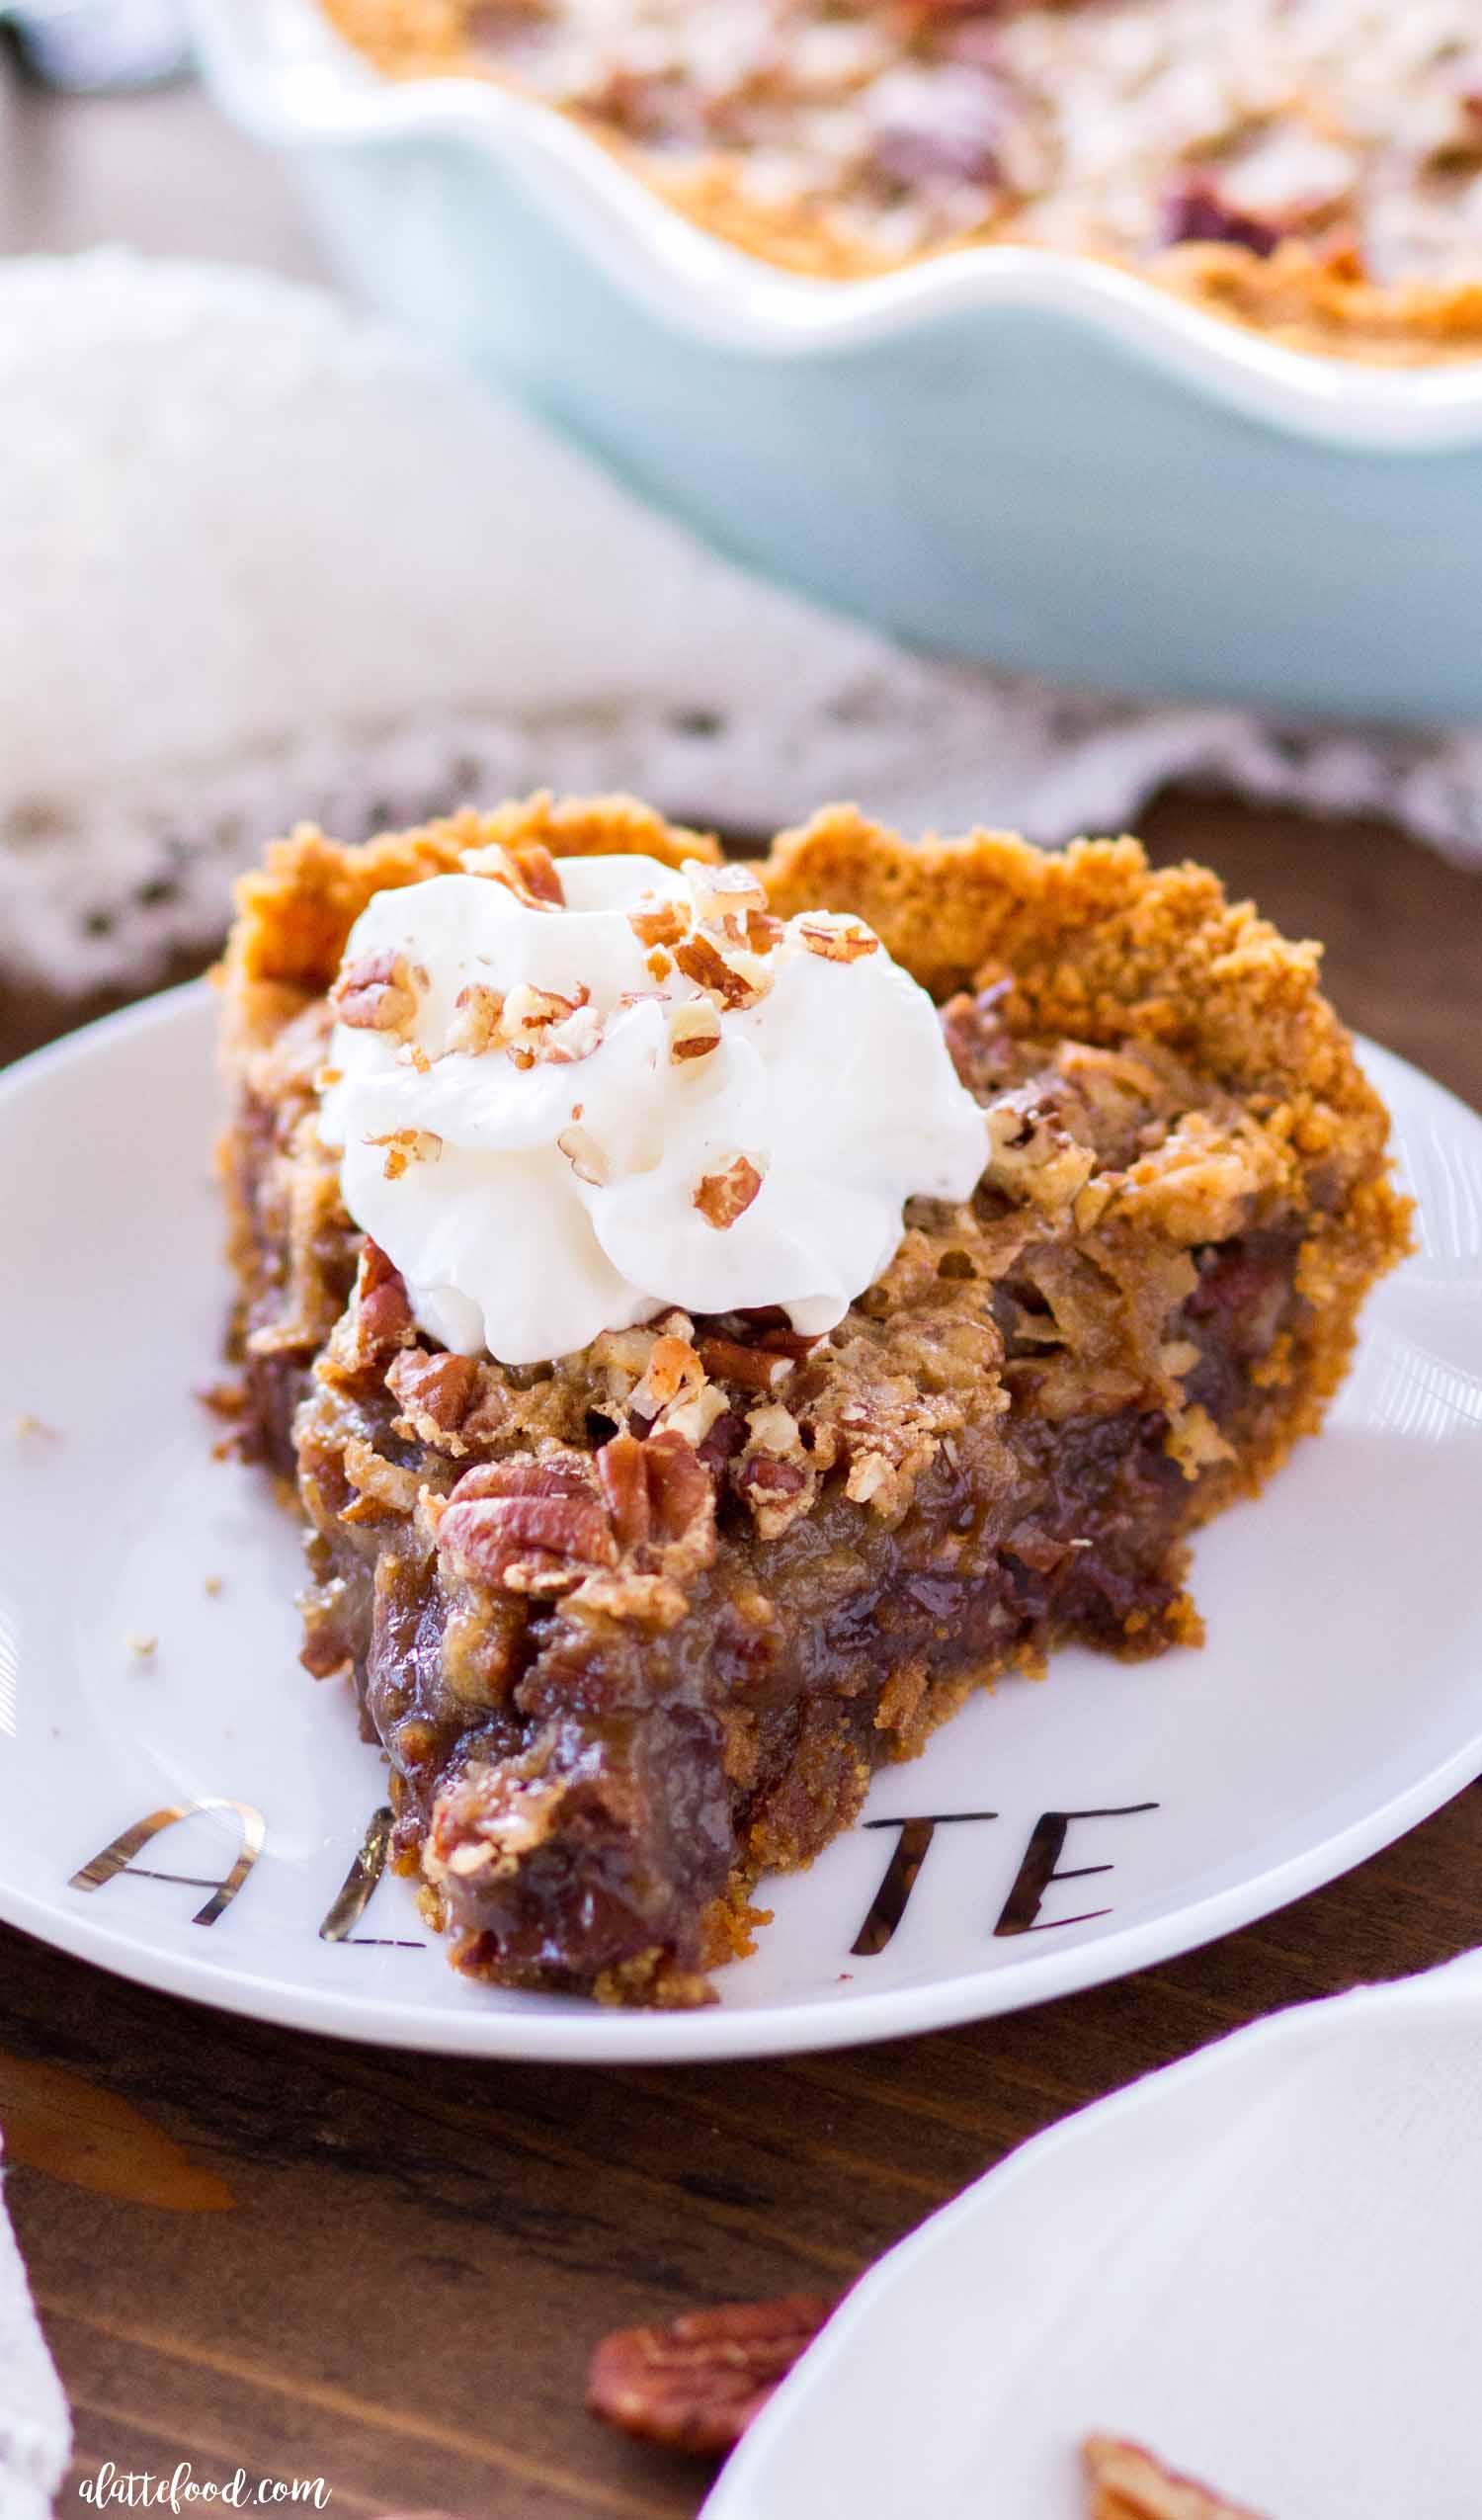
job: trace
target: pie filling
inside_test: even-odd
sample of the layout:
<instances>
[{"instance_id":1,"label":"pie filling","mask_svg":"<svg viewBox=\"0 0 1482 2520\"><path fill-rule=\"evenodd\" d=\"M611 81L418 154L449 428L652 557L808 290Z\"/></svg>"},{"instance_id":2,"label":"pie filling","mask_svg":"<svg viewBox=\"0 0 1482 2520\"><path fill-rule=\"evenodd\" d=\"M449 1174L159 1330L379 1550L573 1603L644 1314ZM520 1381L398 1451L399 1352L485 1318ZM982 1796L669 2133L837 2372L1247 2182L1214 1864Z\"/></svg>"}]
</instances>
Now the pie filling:
<instances>
[{"instance_id":1,"label":"pie filling","mask_svg":"<svg viewBox=\"0 0 1482 2520\"><path fill-rule=\"evenodd\" d=\"M667 0L326 0L335 22L384 67L403 74L452 69L500 78L574 117L689 213L767 259L835 277L868 273L970 242L1008 242L1112 259L1312 347L1382 360L1475 355L1482 316L1482 49L1473 0L725 0L724 9Z\"/></svg>"},{"instance_id":2,"label":"pie filling","mask_svg":"<svg viewBox=\"0 0 1482 2520\"><path fill-rule=\"evenodd\" d=\"M295 1486L309 1523L304 1661L316 1676L353 1676L365 1731L389 1759L396 1847L465 1972L501 1981L671 2004L704 1999L709 1967L750 1945L750 1890L767 1870L805 1863L856 1814L873 1770L915 1752L971 1688L1071 1638L1120 1654L1152 1654L1201 1634L1183 1581L1189 1530L1262 1477L1320 1414L1343 1370L1363 1286L1405 1246L1405 1210L1384 1179L1384 1120L1312 983L1310 952L1286 947L1193 870L1149 878L1133 844L1087 844L1058 862L1004 841L959 844L938 924L950 949L950 882L998 884L1024 958L1009 971L984 955L975 986L943 993L941 1024L955 1073L984 1115L984 1170L970 1198L908 1200L895 1256L827 1332L798 1332L781 1306L660 1315L549 1362L516 1367L442 1347L419 1326L404 1279L344 1208L337 1153L318 1134L333 972L349 918L323 914L325 842L297 840L268 912L251 902L232 956L238 1107L225 1143L252 1440ZM842 818L820 855L849 908L886 923L895 845ZM1150 954L1177 985L1194 934L1220 971L1183 1027L1141 982ZM1042 1020L1067 993L1086 1018L1081 1035ZM1120 1010L1096 978L1096 956L1130 984ZM780 855L764 871L776 897L796 881ZM1057 917L1083 966L1070 984Z\"/></svg>"}]
</instances>

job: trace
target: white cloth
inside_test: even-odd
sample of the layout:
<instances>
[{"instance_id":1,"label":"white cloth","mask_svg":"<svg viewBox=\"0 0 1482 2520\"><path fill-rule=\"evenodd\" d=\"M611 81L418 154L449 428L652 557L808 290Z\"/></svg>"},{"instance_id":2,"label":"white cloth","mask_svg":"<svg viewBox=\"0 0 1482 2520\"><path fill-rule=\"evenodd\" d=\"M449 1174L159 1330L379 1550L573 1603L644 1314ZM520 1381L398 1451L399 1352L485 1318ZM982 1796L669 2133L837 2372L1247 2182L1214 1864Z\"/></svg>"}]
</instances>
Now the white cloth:
<instances>
[{"instance_id":1,"label":"white cloth","mask_svg":"<svg viewBox=\"0 0 1482 2520\"><path fill-rule=\"evenodd\" d=\"M995 821L1046 840L1125 825L1152 791L1176 776L1319 809L1383 812L1453 855L1482 865L1482 730L1418 737L1271 727L1231 710L1112 705L919 656L753 577L646 508L535 423L324 294L242 269L144 259L116 250L0 263L0 967L70 989L146 981L172 946L201 946L221 929L231 876L294 818L318 818L343 837L543 784L575 790L624 787L705 826L767 832L841 795L910 831Z\"/></svg>"},{"instance_id":2,"label":"white cloth","mask_svg":"<svg viewBox=\"0 0 1482 2520\"><path fill-rule=\"evenodd\" d=\"M70 2425L65 2401L37 2321L26 2277L3 2201L0 2196L0 2520L45 2520L70 2455Z\"/></svg>"},{"instance_id":3,"label":"white cloth","mask_svg":"<svg viewBox=\"0 0 1482 2520\"><path fill-rule=\"evenodd\" d=\"M1082 2520L1077 2447L1090 2432L1130 2438L1271 2520L1475 2520L1482 2507L1475 2342L1482 2323L1482 1952L1433 1973L1279 2013L1086 2110L1019 2149L883 2262L843 2308L724 2473L705 2520L809 2520L824 2507L878 2520L919 2508L954 2520Z\"/></svg>"}]
</instances>

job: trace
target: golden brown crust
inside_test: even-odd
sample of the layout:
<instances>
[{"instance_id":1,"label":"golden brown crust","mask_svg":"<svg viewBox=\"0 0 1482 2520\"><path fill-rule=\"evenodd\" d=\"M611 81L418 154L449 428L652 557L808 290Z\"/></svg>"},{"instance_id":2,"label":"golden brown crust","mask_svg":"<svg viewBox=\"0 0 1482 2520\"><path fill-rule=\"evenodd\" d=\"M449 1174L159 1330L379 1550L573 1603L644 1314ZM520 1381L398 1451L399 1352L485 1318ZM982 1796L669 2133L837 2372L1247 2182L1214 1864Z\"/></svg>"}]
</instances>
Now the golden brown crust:
<instances>
[{"instance_id":1,"label":"golden brown crust","mask_svg":"<svg viewBox=\"0 0 1482 2520\"><path fill-rule=\"evenodd\" d=\"M1200 1486L1207 1513L1261 1483L1298 1436L1316 1426L1347 1366L1364 1289L1408 1247L1408 1207L1386 1175L1387 1113L1358 1064L1349 1034L1320 989L1320 947L1286 940L1247 902L1229 902L1216 876L1194 864L1153 871L1135 838L1082 840L1053 853L993 829L911 843L841 803L778 837L757 870L779 916L820 906L861 916L935 998L1012 974L1017 1029L1106 1046L1159 1045L1243 1100L1261 1166L1311 1216L1298 1281L1317 1313L1312 1343L1260 1451ZM271 847L265 871L243 879L226 962L228 1057L264 1052L291 1017L330 986L351 925L373 891L453 869L471 846L543 844L557 854L645 852L668 864L720 857L716 845L627 798L556 800L546 794L348 848L308 826ZM1189 1193L1173 1155L1134 1185L1145 1216Z\"/></svg>"},{"instance_id":2,"label":"golden brown crust","mask_svg":"<svg viewBox=\"0 0 1482 2520\"><path fill-rule=\"evenodd\" d=\"M1012 975L1015 1023L1032 1033L1111 1045L1158 1043L1244 1099L1275 1172L1312 1218L1297 1270L1299 1291L1314 1304L1315 1328L1304 1366L1260 1447L1201 1487L1204 1516L1261 1485L1300 1434L1313 1431L1348 1366L1363 1292L1409 1248L1410 1210L1387 1176L1388 1114L1358 1063L1350 1035L1320 989L1320 946L1286 940L1248 902L1229 903L1217 876L1194 864L1153 871L1136 839L1081 840L1062 852L1039 851L1012 834L982 830L960 840L905 842L846 806L831 806L778 840L760 872L779 915L817 901L865 918L891 953L935 995ZM1174 1183L1149 1181L1149 1196L1173 1196Z\"/></svg>"},{"instance_id":3,"label":"golden brown crust","mask_svg":"<svg viewBox=\"0 0 1482 2520\"><path fill-rule=\"evenodd\" d=\"M325 994L335 976L350 930L372 894L460 869L466 851L495 845L548 848L553 855L645 854L675 868L689 858L717 863L720 853L714 837L670 824L652 808L626 796L559 799L540 792L486 813L470 808L420 828L381 836L354 848L333 840L309 823L269 844L265 866L240 880L235 894L237 914L218 973L226 994L226 1040L229 1055L269 1044L302 1005Z\"/></svg>"}]
</instances>

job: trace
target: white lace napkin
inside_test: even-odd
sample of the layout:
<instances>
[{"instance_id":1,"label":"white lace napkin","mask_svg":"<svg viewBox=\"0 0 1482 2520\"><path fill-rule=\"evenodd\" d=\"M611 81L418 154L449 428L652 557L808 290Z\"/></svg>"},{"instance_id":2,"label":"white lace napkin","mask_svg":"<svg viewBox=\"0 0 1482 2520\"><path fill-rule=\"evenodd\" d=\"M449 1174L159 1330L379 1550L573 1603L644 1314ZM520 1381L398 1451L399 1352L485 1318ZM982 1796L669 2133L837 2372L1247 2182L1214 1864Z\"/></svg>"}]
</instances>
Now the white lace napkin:
<instances>
[{"instance_id":1,"label":"white lace napkin","mask_svg":"<svg viewBox=\"0 0 1482 2520\"><path fill-rule=\"evenodd\" d=\"M241 269L146 260L113 251L0 263L0 973L30 973L63 989L147 980L171 946L206 944L222 925L231 875L293 818L317 817L343 836L537 785L637 790L676 815L731 831L770 830L840 795L910 830L995 820L1047 840L1127 823L1149 793L1176 776L1321 809L1383 811L1452 854L1482 864L1482 731L1418 738L1262 725L1237 711L1111 705L910 654L733 566L624 492L526 415L467 384L327 295Z\"/></svg>"},{"instance_id":2,"label":"white lace napkin","mask_svg":"<svg viewBox=\"0 0 1482 2520\"><path fill-rule=\"evenodd\" d=\"M24 2268L0 2198L0 2520L45 2520L70 2455L70 2426L65 2402L36 2319Z\"/></svg>"}]
</instances>

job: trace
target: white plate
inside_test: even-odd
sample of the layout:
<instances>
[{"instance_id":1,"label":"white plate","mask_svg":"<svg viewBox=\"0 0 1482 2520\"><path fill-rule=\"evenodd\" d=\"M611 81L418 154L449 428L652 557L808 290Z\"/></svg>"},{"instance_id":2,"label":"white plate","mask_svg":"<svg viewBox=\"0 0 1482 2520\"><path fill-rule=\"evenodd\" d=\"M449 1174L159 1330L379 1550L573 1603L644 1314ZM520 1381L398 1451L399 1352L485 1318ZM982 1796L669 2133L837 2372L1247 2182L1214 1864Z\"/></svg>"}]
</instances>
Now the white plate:
<instances>
[{"instance_id":1,"label":"white plate","mask_svg":"<svg viewBox=\"0 0 1482 2520\"><path fill-rule=\"evenodd\" d=\"M1021 2148L887 2256L858 2287L723 2472L702 2520L1084 2520L1078 2444L1091 2431L1130 2437L1256 2511L1298 2520L1474 2520L1482 2505L1476 2371L1482 2265L1475 2238L1482 2206L1482 1955L1421 1977L1281 2013L1071 2118Z\"/></svg>"},{"instance_id":2,"label":"white plate","mask_svg":"<svg viewBox=\"0 0 1482 2520\"><path fill-rule=\"evenodd\" d=\"M433 2051L603 2060L713 2057L822 2048L980 2017L1121 1974L1236 1927L1341 1873L1439 1806L1482 1769L1482 1125L1438 1087L1386 1053L1370 1053L1422 1209L1427 1248L1375 1295L1357 1367L1321 1440L1305 1446L1264 1498L1221 1519L1197 1544L1194 1589L1210 1627L1207 1646L1138 1666L1066 1650L1045 1684L1012 1680L967 1707L916 1762L877 1779L862 1821L811 1869L768 1889L776 1916L754 1958L721 1974L719 2005L689 2015L617 2014L574 1999L495 1993L455 1979L399 1879L384 1879L342 1940L319 1932L384 1794L384 1771L339 1688L314 1686L297 1665L298 1536L257 1472L211 1458L218 1429L192 1394L214 1378L227 1295L209 1154L214 1109L210 993L198 987L150 1002L27 1061L0 1084L0 1174L9 1213L0 1249L0 1916L65 1949L155 1986L278 2022ZM872 1957L853 1951L908 1819L940 1818L896 1930ZM76 1879L131 1822L204 1802L95 1889ZM229 1875L245 1836L263 1843L232 1897L194 1888Z\"/></svg>"}]
</instances>

